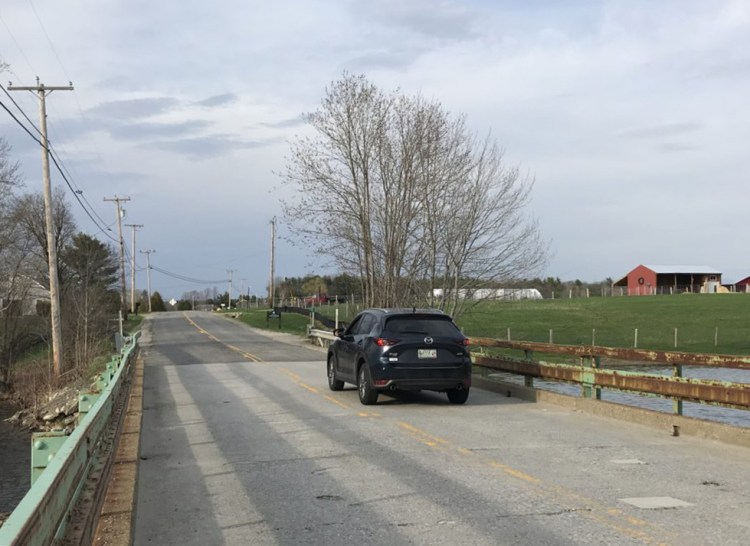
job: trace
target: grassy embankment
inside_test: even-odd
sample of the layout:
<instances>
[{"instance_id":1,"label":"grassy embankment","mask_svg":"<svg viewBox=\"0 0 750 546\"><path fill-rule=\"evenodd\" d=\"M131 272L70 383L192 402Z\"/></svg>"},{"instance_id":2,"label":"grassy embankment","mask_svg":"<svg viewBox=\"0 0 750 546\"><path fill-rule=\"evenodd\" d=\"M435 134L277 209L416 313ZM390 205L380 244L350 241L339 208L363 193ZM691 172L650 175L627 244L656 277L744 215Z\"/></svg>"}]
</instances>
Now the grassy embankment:
<instances>
[{"instance_id":1,"label":"grassy embankment","mask_svg":"<svg viewBox=\"0 0 750 546\"><path fill-rule=\"evenodd\" d=\"M296 313L281 313L281 319L267 319L267 315L268 309L252 309L239 311L235 310L224 312L233 315L238 313L238 320L257 328L283 332L304 336L307 334L306 327L310 322L310 318ZM319 328L324 328L320 325L315 326Z\"/></svg>"},{"instance_id":2,"label":"grassy embankment","mask_svg":"<svg viewBox=\"0 0 750 546\"><path fill-rule=\"evenodd\" d=\"M30 407L35 405L46 397L50 391L77 384L84 385L94 376L104 370L106 364L115 352L114 339L101 341L98 353L91 361L77 369L68 370L59 378L53 377L51 373L51 348L46 345L28 352L11 365L11 383L16 399ZM137 331L144 317L130 314L123 324L123 330L126 335ZM69 346L63 350L71 350Z\"/></svg>"},{"instance_id":3,"label":"grassy embankment","mask_svg":"<svg viewBox=\"0 0 750 546\"><path fill-rule=\"evenodd\" d=\"M457 319L457 323L468 336L506 339L509 327L512 340L549 342L551 329L554 344L591 344L594 328L596 345L625 348L634 346L635 329L638 328L638 347L655 350L750 355L750 294L720 294L712 295L686 294L671 296L632 297L601 297L531 301L482 303ZM349 320L346 304L338 304L340 320ZM333 318L335 306L323 306L318 311ZM674 343L675 328L677 328L677 348ZM350 306L348 310L351 314L357 310ZM718 345L714 344L718 327Z\"/></svg>"}]
</instances>

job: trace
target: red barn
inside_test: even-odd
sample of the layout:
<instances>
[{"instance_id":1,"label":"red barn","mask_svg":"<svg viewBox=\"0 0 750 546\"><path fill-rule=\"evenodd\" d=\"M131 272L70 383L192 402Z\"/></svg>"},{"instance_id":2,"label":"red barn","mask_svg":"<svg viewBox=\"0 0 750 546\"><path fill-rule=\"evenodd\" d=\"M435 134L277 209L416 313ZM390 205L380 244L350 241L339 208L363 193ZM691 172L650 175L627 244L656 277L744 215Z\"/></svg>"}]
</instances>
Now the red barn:
<instances>
[{"instance_id":1,"label":"red barn","mask_svg":"<svg viewBox=\"0 0 750 546\"><path fill-rule=\"evenodd\" d=\"M692 293L716 293L721 291L721 277L722 273L714 268L707 266L678 265L674 266L654 265L639 265L622 278L614 283L613 287L626 288L627 295L643 295L670 294L687 292Z\"/></svg>"},{"instance_id":2,"label":"red barn","mask_svg":"<svg viewBox=\"0 0 750 546\"><path fill-rule=\"evenodd\" d=\"M750 293L750 277L747 277L734 283L731 287L735 292L739 292Z\"/></svg>"}]
</instances>

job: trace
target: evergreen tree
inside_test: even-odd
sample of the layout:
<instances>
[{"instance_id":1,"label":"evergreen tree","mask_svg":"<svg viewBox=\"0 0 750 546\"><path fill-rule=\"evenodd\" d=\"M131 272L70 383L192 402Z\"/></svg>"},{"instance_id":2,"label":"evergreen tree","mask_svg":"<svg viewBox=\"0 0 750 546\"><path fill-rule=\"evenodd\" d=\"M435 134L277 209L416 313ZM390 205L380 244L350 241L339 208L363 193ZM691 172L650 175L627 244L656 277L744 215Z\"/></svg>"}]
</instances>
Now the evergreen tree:
<instances>
[{"instance_id":1,"label":"evergreen tree","mask_svg":"<svg viewBox=\"0 0 750 546\"><path fill-rule=\"evenodd\" d=\"M155 312L164 312L167 310L164 302L161 295L158 291L152 293L151 299L152 311Z\"/></svg>"}]
</instances>

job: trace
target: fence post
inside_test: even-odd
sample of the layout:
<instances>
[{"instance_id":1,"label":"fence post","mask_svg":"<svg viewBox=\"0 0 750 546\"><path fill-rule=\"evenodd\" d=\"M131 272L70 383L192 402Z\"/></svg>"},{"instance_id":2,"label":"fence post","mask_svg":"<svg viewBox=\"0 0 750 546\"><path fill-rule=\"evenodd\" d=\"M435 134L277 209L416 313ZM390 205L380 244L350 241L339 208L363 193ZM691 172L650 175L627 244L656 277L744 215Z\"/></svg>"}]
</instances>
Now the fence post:
<instances>
[{"instance_id":1,"label":"fence post","mask_svg":"<svg viewBox=\"0 0 750 546\"><path fill-rule=\"evenodd\" d=\"M507 341L511 341L511 329L509 326L507 329Z\"/></svg>"},{"instance_id":2,"label":"fence post","mask_svg":"<svg viewBox=\"0 0 750 546\"><path fill-rule=\"evenodd\" d=\"M596 344L596 330L594 327L592 330L592 346L595 346Z\"/></svg>"},{"instance_id":3,"label":"fence post","mask_svg":"<svg viewBox=\"0 0 750 546\"><path fill-rule=\"evenodd\" d=\"M676 349L678 345L678 329L676 328L674 328L674 348Z\"/></svg>"},{"instance_id":4,"label":"fence post","mask_svg":"<svg viewBox=\"0 0 750 546\"><path fill-rule=\"evenodd\" d=\"M635 328L634 335L634 348L637 348L638 346L638 328Z\"/></svg>"},{"instance_id":5,"label":"fence post","mask_svg":"<svg viewBox=\"0 0 750 546\"><path fill-rule=\"evenodd\" d=\"M719 329L718 326L716 327L715 328L714 343L715 347L718 347L718 333Z\"/></svg>"},{"instance_id":6,"label":"fence post","mask_svg":"<svg viewBox=\"0 0 750 546\"><path fill-rule=\"evenodd\" d=\"M549 329L549 343L552 344L553 344L553 329Z\"/></svg>"}]
</instances>

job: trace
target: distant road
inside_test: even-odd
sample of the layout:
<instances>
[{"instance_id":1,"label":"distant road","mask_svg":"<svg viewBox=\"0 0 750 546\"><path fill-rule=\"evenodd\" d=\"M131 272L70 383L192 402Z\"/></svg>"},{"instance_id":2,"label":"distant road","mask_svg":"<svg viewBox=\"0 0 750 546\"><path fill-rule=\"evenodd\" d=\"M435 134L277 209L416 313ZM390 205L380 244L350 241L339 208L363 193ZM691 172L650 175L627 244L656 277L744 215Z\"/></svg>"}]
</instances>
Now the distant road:
<instances>
[{"instance_id":1,"label":"distant road","mask_svg":"<svg viewBox=\"0 0 750 546\"><path fill-rule=\"evenodd\" d=\"M747 544L750 536L750 450L669 434L665 431L582 414L550 405L534 404L474 389L466 406L452 406L442 393L416 393L381 397L377 406L360 406L354 387L338 393L327 390L324 353L298 343L288 344L263 335L235 321L209 313L155 313L144 336L145 386L135 544L401 544L658 545Z\"/></svg>"}]
</instances>

